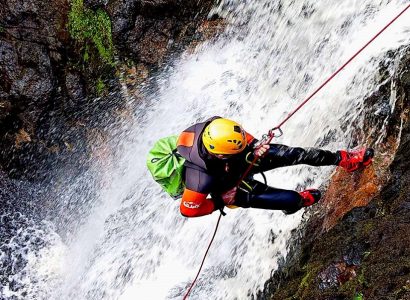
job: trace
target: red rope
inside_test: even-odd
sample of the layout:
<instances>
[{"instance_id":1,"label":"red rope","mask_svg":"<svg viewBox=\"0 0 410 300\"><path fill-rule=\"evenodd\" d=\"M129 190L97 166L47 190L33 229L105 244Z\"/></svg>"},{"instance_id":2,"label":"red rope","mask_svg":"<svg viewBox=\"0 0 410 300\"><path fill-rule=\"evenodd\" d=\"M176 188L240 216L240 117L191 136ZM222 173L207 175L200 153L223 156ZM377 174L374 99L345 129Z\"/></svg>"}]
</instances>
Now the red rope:
<instances>
[{"instance_id":1,"label":"red rope","mask_svg":"<svg viewBox=\"0 0 410 300\"><path fill-rule=\"evenodd\" d=\"M218 219L215 230L212 237L210 242L206 251L199 269L197 274L195 278L187 292L184 297L183 300L187 299L188 296L191 290L195 284L199 275L201 271L207 255L215 237L221 219L222 213L221 213L218 218Z\"/></svg>"},{"instance_id":2,"label":"red rope","mask_svg":"<svg viewBox=\"0 0 410 300\"><path fill-rule=\"evenodd\" d=\"M279 128L287 121L302 107L315 95L326 85L340 72L355 58L370 44L383 32L402 15L410 6L410 4L403 10L392 20L384 27L373 37L359 50L347 61L335 72L321 85L309 96L293 111L278 125L273 129L277 129Z\"/></svg>"},{"instance_id":3,"label":"red rope","mask_svg":"<svg viewBox=\"0 0 410 300\"><path fill-rule=\"evenodd\" d=\"M370 44L382 33L404 13L410 6L410 4L403 10L374 36L360 49L348 60L335 72L321 85L311 94L295 109L278 125L270 130L264 141L258 145L257 149L264 145L269 144L275 136L274 132L280 128L286 122L299 110L325 86L339 73L353 60ZM182 300L186 300L189 294L196 282L202 269L204 263L207 255L212 244L221 220L222 212L218 219L214 233L205 254L200 267L196 276L190 287ZM242 181L249 173L260 156L256 155L254 159L245 172L241 177L237 185L238 186Z\"/></svg>"}]
</instances>

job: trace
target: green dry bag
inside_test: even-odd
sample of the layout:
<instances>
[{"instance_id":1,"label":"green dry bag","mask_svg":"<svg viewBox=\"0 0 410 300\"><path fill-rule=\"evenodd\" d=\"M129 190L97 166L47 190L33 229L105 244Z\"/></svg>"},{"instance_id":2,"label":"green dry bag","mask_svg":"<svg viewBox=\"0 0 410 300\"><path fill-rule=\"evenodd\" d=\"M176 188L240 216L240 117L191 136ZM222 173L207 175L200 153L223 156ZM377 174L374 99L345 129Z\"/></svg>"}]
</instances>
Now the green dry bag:
<instances>
[{"instance_id":1,"label":"green dry bag","mask_svg":"<svg viewBox=\"0 0 410 300\"><path fill-rule=\"evenodd\" d=\"M177 151L177 142L178 136L172 136L164 138L157 141L149 152L147 159L147 166L155 181L160 184L165 191L172 197L176 199L180 198L184 188L184 184L182 178L183 167L185 160Z\"/></svg>"}]
</instances>

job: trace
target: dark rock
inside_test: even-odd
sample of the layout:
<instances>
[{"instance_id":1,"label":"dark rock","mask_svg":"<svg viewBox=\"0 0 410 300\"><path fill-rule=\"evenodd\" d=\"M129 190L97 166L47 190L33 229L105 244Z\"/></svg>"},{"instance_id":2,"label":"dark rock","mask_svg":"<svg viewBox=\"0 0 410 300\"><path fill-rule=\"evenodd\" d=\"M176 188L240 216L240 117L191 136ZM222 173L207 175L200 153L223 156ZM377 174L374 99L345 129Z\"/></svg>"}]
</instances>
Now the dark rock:
<instances>
[{"instance_id":1,"label":"dark rock","mask_svg":"<svg viewBox=\"0 0 410 300\"><path fill-rule=\"evenodd\" d=\"M403 70L399 76L399 79L400 81L407 90L410 86L410 70L406 68L406 69Z\"/></svg>"},{"instance_id":2,"label":"dark rock","mask_svg":"<svg viewBox=\"0 0 410 300\"><path fill-rule=\"evenodd\" d=\"M402 202L396 209L392 211L393 214L406 215L410 215L410 201L404 201L406 202Z\"/></svg>"},{"instance_id":3,"label":"dark rock","mask_svg":"<svg viewBox=\"0 0 410 300\"><path fill-rule=\"evenodd\" d=\"M85 103L81 103L81 101L85 99L86 97L84 82L80 73L78 72L72 71L74 72L67 72L65 79L67 81L65 82L68 95L75 103L80 105Z\"/></svg>"},{"instance_id":4,"label":"dark rock","mask_svg":"<svg viewBox=\"0 0 410 300\"><path fill-rule=\"evenodd\" d=\"M84 0L84 4L88 7L95 9L95 8L102 7L106 6L108 4L109 0Z\"/></svg>"},{"instance_id":5,"label":"dark rock","mask_svg":"<svg viewBox=\"0 0 410 300\"><path fill-rule=\"evenodd\" d=\"M62 0L53 1L51 6L49 2L40 0L32 1L13 0L1 3L0 17L4 31L0 38L0 89L1 101L0 110L5 113L0 116L1 150L0 165L3 169L10 170L22 165L19 161L20 152L33 147L25 145L21 147L20 131L25 137L24 142L35 142L34 134L41 115L49 106L56 89L56 81L50 51L56 53L66 39L64 24L68 10L67 2ZM22 155L33 156L32 154L26 153ZM30 173L29 169L24 172Z\"/></svg>"},{"instance_id":6,"label":"dark rock","mask_svg":"<svg viewBox=\"0 0 410 300\"><path fill-rule=\"evenodd\" d=\"M11 0L9 1L2 1L0 15L4 21L3 27L4 26L8 34L17 39L27 41L31 41L36 43L45 44L53 48L57 48L61 46L60 38L64 36L62 34L64 21L68 10L68 3L64 0L58 0L51 2L40 0L29 1L17 0Z\"/></svg>"},{"instance_id":7,"label":"dark rock","mask_svg":"<svg viewBox=\"0 0 410 300\"><path fill-rule=\"evenodd\" d=\"M4 93L9 93L11 88L12 82L17 78L18 70L19 72L18 65L18 56L12 43L4 40L0 40L0 73L2 77L0 84L1 91Z\"/></svg>"},{"instance_id":8,"label":"dark rock","mask_svg":"<svg viewBox=\"0 0 410 300\"><path fill-rule=\"evenodd\" d=\"M128 38L127 43L132 44L130 45L134 44L136 49L137 44L149 27L150 26L152 26L152 20L151 22L142 16L138 15L135 20L134 26L132 30L130 32ZM131 50L133 49L132 47Z\"/></svg>"},{"instance_id":9,"label":"dark rock","mask_svg":"<svg viewBox=\"0 0 410 300\"><path fill-rule=\"evenodd\" d=\"M68 15L70 8L70 2L63 0L51 1L37 0L31 1L15 0L7 1L1 0L0 15L2 29L0 40L0 168L9 172L15 176L35 177L46 161L59 162L66 161L62 149L73 148L78 155L87 151L83 146L88 144L79 138L87 139L84 127L106 127L112 120L108 117L123 105L120 87L113 67L102 65L98 57L90 55L97 49L88 48L89 62L84 61L84 45L79 41L71 41L67 28ZM95 10L100 9L107 11L111 18L112 32L113 38L120 55L131 58L137 63L144 63L151 67L157 67L165 61L171 50L179 49L179 44L172 49L173 41L178 37L192 33L183 29L195 19L199 21L206 16L213 1L209 0L199 2L193 1L165 0L148 1L140 0L85 0L84 5L89 9ZM69 154L76 162L81 161L80 156ZM103 101L92 101L97 96L104 96ZM35 157L37 162L29 162ZM148 69L145 65L141 69Z\"/></svg>"},{"instance_id":10,"label":"dark rock","mask_svg":"<svg viewBox=\"0 0 410 300\"><path fill-rule=\"evenodd\" d=\"M318 278L319 282L318 286L320 290L326 290L339 287L339 286L356 277L356 273L357 265L350 265L344 262L337 262L339 263L334 263L329 266L318 274Z\"/></svg>"},{"instance_id":11,"label":"dark rock","mask_svg":"<svg viewBox=\"0 0 410 300\"><path fill-rule=\"evenodd\" d=\"M169 38L163 35L158 34L158 32L154 29L150 28L145 34L138 45L136 51L137 49L138 56L141 61L145 63L152 64L159 63L163 61L164 57L167 52L167 47Z\"/></svg>"},{"instance_id":12,"label":"dark rock","mask_svg":"<svg viewBox=\"0 0 410 300\"><path fill-rule=\"evenodd\" d=\"M21 74L17 80L13 81L10 92L10 96L17 98L23 98L21 97L31 98L33 102L42 101L47 101L52 91L52 85L50 77L43 77L36 69L26 68Z\"/></svg>"},{"instance_id":13,"label":"dark rock","mask_svg":"<svg viewBox=\"0 0 410 300\"><path fill-rule=\"evenodd\" d=\"M125 57L130 57L136 60L141 60L149 64L160 64L163 60L168 51L168 44L179 38L179 34L196 18L198 21L205 17L214 2L209 0L199 2L195 1L159 0L152 1L136 0L126 0L128 1L113 0L107 6L107 10L111 17L113 26L113 36L118 48ZM185 31L185 35L192 35L192 32ZM159 52L156 54L152 47L158 47L154 49Z\"/></svg>"},{"instance_id":14,"label":"dark rock","mask_svg":"<svg viewBox=\"0 0 410 300\"><path fill-rule=\"evenodd\" d=\"M137 15L137 10L138 0L124 0L126 1L119 0L115 0L109 2L107 6L107 10L110 16L112 24L112 32L114 40L116 44L121 45L120 41L127 36L127 32L133 27L134 23L135 16Z\"/></svg>"}]
</instances>

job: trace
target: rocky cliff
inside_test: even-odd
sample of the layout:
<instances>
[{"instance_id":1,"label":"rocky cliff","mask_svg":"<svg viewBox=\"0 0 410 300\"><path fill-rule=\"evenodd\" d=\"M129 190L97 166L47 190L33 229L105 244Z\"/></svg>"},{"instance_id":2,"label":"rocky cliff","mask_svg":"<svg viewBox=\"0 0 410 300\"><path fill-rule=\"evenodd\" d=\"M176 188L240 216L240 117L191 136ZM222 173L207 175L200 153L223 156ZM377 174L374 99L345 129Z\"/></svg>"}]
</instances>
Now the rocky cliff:
<instances>
[{"instance_id":1,"label":"rocky cliff","mask_svg":"<svg viewBox=\"0 0 410 300\"><path fill-rule=\"evenodd\" d=\"M207 16L214 0L191 1L187 0L96 0L48 1L0 0L0 169L14 177L33 179L40 179L61 163L73 174L88 164L83 160L89 150L88 138L97 134L104 135L104 126L115 121L126 101L121 94L117 73L127 69L134 82L141 83L153 72L161 67L171 54L180 51L192 40L201 38L201 33L197 29Z\"/></svg>"}]
</instances>

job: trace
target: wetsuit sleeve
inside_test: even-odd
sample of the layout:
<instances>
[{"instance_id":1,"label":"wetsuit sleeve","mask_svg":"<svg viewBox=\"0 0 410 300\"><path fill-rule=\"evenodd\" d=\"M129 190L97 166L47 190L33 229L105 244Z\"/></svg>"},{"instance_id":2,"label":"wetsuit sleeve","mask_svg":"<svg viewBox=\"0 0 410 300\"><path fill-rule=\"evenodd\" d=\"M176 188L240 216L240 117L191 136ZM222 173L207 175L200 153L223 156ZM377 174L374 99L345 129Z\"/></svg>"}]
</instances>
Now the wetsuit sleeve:
<instances>
[{"instance_id":1,"label":"wetsuit sleeve","mask_svg":"<svg viewBox=\"0 0 410 300\"><path fill-rule=\"evenodd\" d=\"M188 217L197 217L206 215L210 214L215 210L215 206L212 200L207 198L207 194L201 193L185 188L182 198L180 206L180 211L183 216Z\"/></svg>"}]
</instances>

